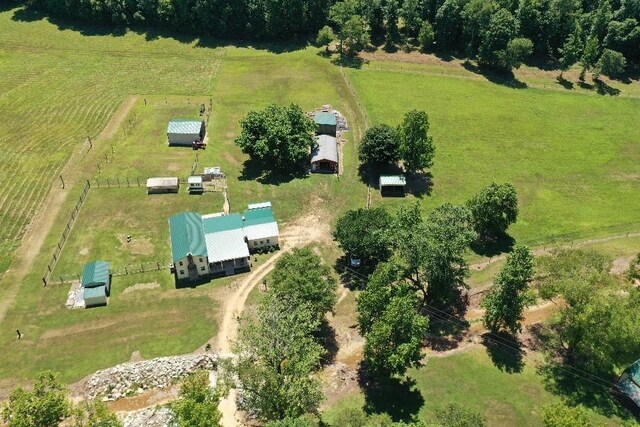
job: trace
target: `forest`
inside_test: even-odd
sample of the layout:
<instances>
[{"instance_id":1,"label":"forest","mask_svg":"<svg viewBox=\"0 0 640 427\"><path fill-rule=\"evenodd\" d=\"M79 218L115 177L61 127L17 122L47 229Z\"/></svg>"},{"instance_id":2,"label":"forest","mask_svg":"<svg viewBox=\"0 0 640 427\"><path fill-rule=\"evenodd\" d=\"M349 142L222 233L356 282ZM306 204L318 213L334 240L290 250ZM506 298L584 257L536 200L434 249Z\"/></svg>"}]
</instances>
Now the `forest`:
<instances>
[{"instance_id":1,"label":"forest","mask_svg":"<svg viewBox=\"0 0 640 427\"><path fill-rule=\"evenodd\" d=\"M596 70L612 77L623 74L631 65L640 63L640 0L372 0L368 1L352 0L333 1L313 0L32 0L31 6L63 18L121 26L160 29L233 40L305 40L321 31L323 42L331 43L334 33L345 53L353 53L372 44L383 44L388 49L413 46L425 51L478 59L481 65L502 69L517 67L522 59L532 54L537 58L543 58L551 67L563 70L578 62L584 71Z\"/></svg>"}]
</instances>

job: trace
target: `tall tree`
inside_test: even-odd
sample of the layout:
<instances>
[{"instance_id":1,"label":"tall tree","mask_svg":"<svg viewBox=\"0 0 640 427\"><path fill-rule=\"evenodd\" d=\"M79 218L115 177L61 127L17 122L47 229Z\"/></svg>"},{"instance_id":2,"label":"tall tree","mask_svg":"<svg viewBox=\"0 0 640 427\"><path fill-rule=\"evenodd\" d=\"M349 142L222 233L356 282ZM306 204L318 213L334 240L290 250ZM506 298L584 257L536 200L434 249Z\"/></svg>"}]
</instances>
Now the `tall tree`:
<instances>
[{"instance_id":1,"label":"tall tree","mask_svg":"<svg viewBox=\"0 0 640 427\"><path fill-rule=\"evenodd\" d=\"M399 10L398 0L386 0L386 3L384 7L385 29L385 38L388 45L392 44L399 36L398 24Z\"/></svg>"},{"instance_id":2,"label":"tall tree","mask_svg":"<svg viewBox=\"0 0 640 427\"><path fill-rule=\"evenodd\" d=\"M488 28L492 17L499 8L499 4L494 0L470 0L464 7L462 14L464 22L464 33L468 40L467 52L471 55L476 55L482 38L483 31Z\"/></svg>"},{"instance_id":3,"label":"tall tree","mask_svg":"<svg viewBox=\"0 0 640 427\"><path fill-rule=\"evenodd\" d=\"M335 35L331 27L325 26L320 29L316 37L316 44L319 46L325 46L325 53L329 54L329 46L335 39Z\"/></svg>"},{"instance_id":4,"label":"tall tree","mask_svg":"<svg viewBox=\"0 0 640 427\"><path fill-rule=\"evenodd\" d=\"M422 5L420 0L404 0L400 12L400 16L404 23L407 34L412 37L417 37L423 21L422 18Z\"/></svg>"},{"instance_id":5,"label":"tall tree","mask_svg":"<svg viewBox=\"0 0 640 427\"><path fill-rule=\"evenodd\" d=\"M582 82L585 77L586 72L592 69L596 64L600 56L600 42L597 37L592 37L590 36L587 40L582 56L580 60L580 64L582 68L579 77Z\"/></svg>"},{"instance_id":6,"label":"tall tree","mask_svg":"<svg viewBox=\"0 0 640 427\"><path fill-rule=\"evenodd\" d=\"M222 426L221 421L222 416L218 409L219 399L218 392L210 387L209 372L202 370L194 373L185 379L181 386L180 393L180 399L173 404L172 408L176 415L179 427L215 427Z\"/></svg>"},{"instance_id":7,"label":"tall tree","mask_svg":"<svg viewBox=\"0 0 640 427\"><path fill-rule=\"evenodd\" d=\"M314 136L316 125L297 105L293 104L287 107L274 104L261 111L251 111L240 121L241 129L241 134L235 141L242 151L258 161L265 170L276 171L289 171L301 167L309 156L309 153L316 143Z\"/></svg>"},{"instance_id":8,"label":"tall tree","mask_svg":"<svg viewBox=\"0 0 640 427\"><path fill-rule=\"evenodd\" d=\"M291 252L284 255L277 262L271 276L271 290L275 297L283 301L287 301L291 306L308 305L317 321L321 321L326 313L332 310L336 301L336 281L327 265L323 263L320 257L309 248L296 248Z\"/></svg>"},{"instance_id":9,"label":"tall tree","mask_svg":"<svg viewBox=\"0 0 640 427\"><path fill-rule=\"evenodd\" d=\"M50 371L44 371L38 375L33 384L33 391L28 391L21 387L15 388L10 395L8 402L2 410L2 417L9 427L46 427L57 426L60 422L70 415L71 405L66 396L66 388L60 381L58 375Z\"/></svg>"},{"instance_id":10,"label":"tall tree","mask_svg":"<svg viewBox=\"0 0 640 427\"><path fill-rule=\"evenodd\" d=\"M444 51L459 48L462 36L463 29L462 12L467 0L445 0L437 10L435 17L436 39L436 46L439 51Z\"/></svg>"},{"instance_id":11,"label":"tall tree","mask_svg":"<svg viewBox=\"0 0 640 427\"><path fill-rule=\"evenodd\" d=\"M512 252L507 256L506 264L498 275L489 293L481 305L485 308L484 325L492 332L497 332L501 330L506 330L513 334L520 332L523 318L522 314L530 299L527 294L529 283L533 277L534 269L534 260L532 254L526 246L516 246Z\"/></svg>"},{"instance_id":12,"label":"tall tree","mask_svg":"<svg viewBox=\"0 0 640 427\"><path fill-rule=\"evenodd\" d=\"M619 52L608 49L604 49L602 54L596 65L596 68L599 74L603 74L608 77L613 78L620 77L625 71L627 64L625 57Z\"/></svg>"},{"instance_id":13,"label":"tall tree","mask_svg":"<svg viewBox=\"0 0 640 427\"><path fill-rule=\"evenodd\" d=\"M356 0L342 0L332 5L330 11L330 18L338 26L338 37L340 45L340 52L343 53L353 54L368 44L370 40L370 30L365 18L361 15L360 6Z\"/></svg>"},{"instance_id":14,"label":"tall tree","mask_svg":"<svg viewBox=\"0 0 640 427\"><path fill-rule=\"evenodd\" d=\"M348 211L338 219L333 236L345 253L359 257L366 264L374 265L381 261L387 260L391 254L390 247L391 243L389 234L392 222L392 216L382 207L370 209L360 209Z\"/></svg>"},{"instance_id":15,"label":"tall tree","mask_svg":"<svg viewBox=\"0 0 640 427\"><path fill-rule=\"evenodd\" d=\"M531 53L532 47L532 43L527 39L517 38L518 30L517 21L508 10L502 8L495 13L491 18L489 25L482 37L478 55L478 62L484 65L503 70L510 70L514 67L518 67L523 57Z\"/></svg>"},{"instance_id":16,"label":"tall tree","mask_svg":"<svg viewBox=\"0 0 640 427\"><path fill-rule=\"evenodd\" d=\"M467 202L467 204L473 216L474 227L481 240L493 240L506 232L508 227L517 220L518 212L518 206L517 195L515 187L511 183L499 184L493 182L484 188L476 195Z\"/></svg>"},{"instance_id":17,"label":"tall tree","mask_svg":"<svg viewBox=\"0 0 640 427\"><path fill-rule=\"evenodd\" d=\"M398 134L400 142L400 155L403 160L408 171L412 172L421 171L432 166L435 153L435 146L432 138L429 134L430 123L427 113L423 111L411 110L405 114L403 121L398 128Z\"/></svg>"},{"instance_id":18,"label":"tall tree","mask_svg":"<svg viewBox=\"0 0 640 427\"><path fill-rule=\"evenodd\" d=\"M367 130L358 148L359 154L359 159L361 164L371 169L378 169L392 163L397 163L400 157L399 148L399 139L396 130L385 124L380 124L373 126Z\"/></svg>"},{"instance_id":19,"label":"tall tree","mask_svg":"<svg viewBox=\"0 0 640 427\"><path fill-rule=\"evenodd\" d=\"M560 62L560 68L561 72L558 79L562 79L563 73L573 66L581 58L584 47L584 36L582 28L579 22L577 22L574 30L568 38L560 51L561 55Z\"/></svg>"},{"instance_id":20,"label":"tall tree","mask_svg":"<svg viewBox=\"0 0 640 427\"><path fill-rule=\"evenodd\" d=\"M421 52L425 53L430 52L433 48L434 43L435 39L435 33L432 25L429 21L424 21L421 26L418 37Z\"/></svg>"},{"instance_id":21,"label":"tall tree","mask_svg":"<svg viewBox=\"0 0 640 427\"><path fill-rule=\"evenodd\" d=\"M320 368L320 360L325 351L311 335L318 328L319 322L308 305L293 306L272 295L268 295L258 308L255 319L242 318L239 338L235 347L235 353L238 354L237 373L242 386L245 406L264 420L275 420L287 417L297 418L305 413L316 410L322 398L321 384L312 374Z\"/></svg>"}]
</instances>

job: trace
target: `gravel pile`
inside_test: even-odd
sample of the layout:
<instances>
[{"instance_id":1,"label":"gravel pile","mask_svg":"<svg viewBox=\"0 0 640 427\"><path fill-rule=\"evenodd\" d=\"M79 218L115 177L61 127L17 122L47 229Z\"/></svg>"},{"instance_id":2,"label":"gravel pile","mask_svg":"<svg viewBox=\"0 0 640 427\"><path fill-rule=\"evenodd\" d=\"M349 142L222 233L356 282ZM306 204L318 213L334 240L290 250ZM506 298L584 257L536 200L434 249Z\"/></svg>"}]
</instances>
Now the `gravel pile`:
<instances>
[{"instance_id":1,"label":"gravel pile","mask_svg":"<svg viewBox=\"0 0 640 427\"><path fill-rule=\"evenodd\" d=\"M92 400L99 396L104 400L109 401L142 393L147 390L155 388L164 388L173 384L179 379L185 377L194 372L201 369L212 371L217 369L218 356L214 354L190 355L158 358L146 361L124 363L108 369L98 371L85 383L85 393L87 398Z\"/></svg>"},{"instance_id":2,"label":"gravel pile","mask_svg":"<svg viewBox=\"0 0 640 427\"><path fill-rule=\"evenodd\" d=\"M156 407L128 413L121 419L123 423L124 427L167 427L175 424L175 417L173 412L167 407Z\"/></svg>"}]
</instances>

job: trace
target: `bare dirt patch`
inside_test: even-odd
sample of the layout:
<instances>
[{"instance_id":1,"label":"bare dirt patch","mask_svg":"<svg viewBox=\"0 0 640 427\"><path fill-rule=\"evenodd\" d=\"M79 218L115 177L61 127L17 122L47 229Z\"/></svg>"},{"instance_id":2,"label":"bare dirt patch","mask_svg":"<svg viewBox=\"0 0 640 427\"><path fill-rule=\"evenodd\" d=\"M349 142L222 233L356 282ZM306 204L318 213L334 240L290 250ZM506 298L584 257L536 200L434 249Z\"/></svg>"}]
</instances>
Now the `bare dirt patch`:
<instances>
[{"instance_id":1,"label":"bare dirt patch","mask_svg":"<svg viewBox=\"0 0 640 427\"><path fill-rule=\"evenodd\" d=\"M127 243L127 235L123 234L118 234L117 237L121 245L121 249L128 252L132 254L143 255L149 256L154 254L154 246L152 242L147 237L141 236L132 236L131 241Z\"/></svg>"},{"instance_id":2,"label":"bare dirt patch","mask_svg":"<svg viewBox=\"0 0 640 427\"><path fill-rule=\"evenodd\" d=\"M614 275L621 275L627 272L629 268L630 264L634 257L630 256L631 257L622 257L617 259L613 261L612 267L610 273Z\"/></svg>"},{"instance_id":3,"label":"bare dirt patch","mask_svg":"<svg viewBox=\"0 0 640 427\"><path fill-rule=\"evenodd\" d=\"M183 169L182 165L181 165L177 163L168 163L166 169L170 172L175 172L179 171Z\"/></svg>"},{"instance_id":4,"label":"bare dirt patch","mask_svg":"<svg viewBox=\"0 0 640 427\"><path fill-rule=\"evenodd\" d=\"M156 282L152 282L148 283L140 283L126 288L122 293L123 295L139 291L158 289L160 288L160 284Z\"/></svg>"},{"instance_id":5,"label":"bare dirt patch","mask_svg":"<svg viewBox=\"0 0 640 427\"><path fill-rule=\"evenodd\" d=\"M241 165L241 162L227 151L225 151L223 155L224 159L232 165L237 167Z\"/></svg>"},{"instance_id":6,"label":"bare dirt patch","mask_svg":"<svg viewBox=\"0 0 640 427\"><path fill-rule=\"evenodd\" d=\"M89 248L85 248L87 247L83 248L79 250L79 254L85 256L89 254Z\"/></svg>"}]
</instances>

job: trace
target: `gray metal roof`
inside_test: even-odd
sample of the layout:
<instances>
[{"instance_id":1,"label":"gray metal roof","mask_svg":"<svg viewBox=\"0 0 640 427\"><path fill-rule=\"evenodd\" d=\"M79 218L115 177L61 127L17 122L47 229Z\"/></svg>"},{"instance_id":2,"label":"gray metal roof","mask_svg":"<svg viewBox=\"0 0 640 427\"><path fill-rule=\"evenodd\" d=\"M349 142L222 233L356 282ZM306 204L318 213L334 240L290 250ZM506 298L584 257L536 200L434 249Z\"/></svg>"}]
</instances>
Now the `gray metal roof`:
<instances>
[{"instance_id":1,"label":"gray metal roof","mask_svg":"<svg viewBox=\"0 0 640 427\"><path fill-rule=\"evenodd\" d=\"M387 186L405 186L406 184L406 180L404 176L402 175L386 175L388 176L382 175L384 176L380 176L379 185L380 187Z\"/></svg>"},{"instance_id":2,"label":"gray metal roof","mask_svg":"<svg viewBox=\"0 0 640 427\"><path fill-rule=\"evenodd\" d=\"M338 163L338 155L337 138L327 135L319 135L317 138L317 146L312 153L312 157L311 162L314 163L320 161L330 161Z\"/></svg>"},{"instance_id":3,"label":"gray metal roof","mask_svg":"<svg viewBox=\"0 0 640 427\"><path fill-rule=\"evenodd\" d=\"M245 241L245 234L242 228L205 234L206 245L210 263L219 262L241 258L245 258L249 257L249 252L247 244Z\"/></svg>"},{"instance_id":4,"label":"gray metal roof","mask_svg":"<svg viewBox=\"0 0 640 427\"><path fill-rule=\"evenodd\" d=\"M248 206L248 210L258 209L265 208L270 208L272 207L271 202L266 201L268 202L264 202L249 204Z\"/></svg>"},{"instance_id":5,"label":"gray metal roof","mask_svg":"<svg viewBox=\"0 0 640 427\"><path fill-rule=\"evenodd\" d=\"M202 184L203 180L202 176L189 176L187 180L188 182L188 184Z\"/></svg>"},{"instance_id":6,"label":"gray metal roof","mask_svg":"<svg viewBox=\"0 0 640 427\"><path fill-rule=\"evenodd\" d=\"M179 185L179 181L177 177L154 177L147 179L147 185L146 183L147 188L164 187L175 187Z\"/></svg>"},{"instance_id":7,"label":"gray metal roof","mask_svg":"<svg viewBox=\"0 0 640 427\"><path fill-rule=\"evenodd\" d=\"M268 238L275 237L279 236L279 231L277 223L275 222L271 222L254 225L246 226L244 228L244 232L248 240L255 240Z\"/></svg>"},{"instance_id":8,"label":"gray metal roof","mask_svg":"<svg viewBox=\"0 0 640 427\"><path fill-rule=\"evenodd\" d=\"M203 122L198 120L171 120L168 125L167 134L199 134L202 128Z\"/></svg>"}]
</instances>

